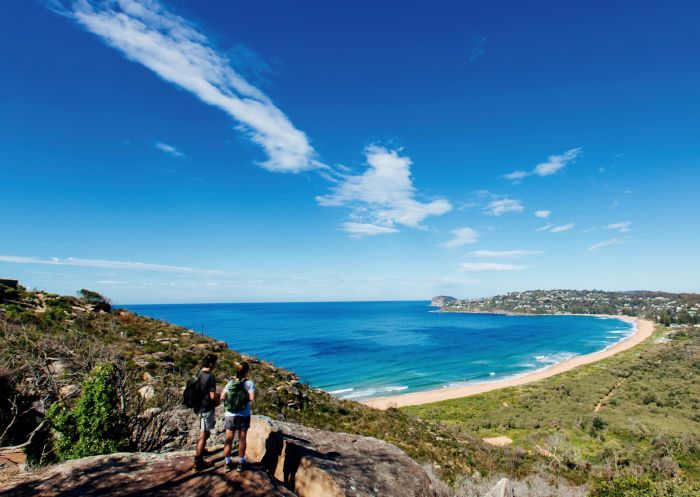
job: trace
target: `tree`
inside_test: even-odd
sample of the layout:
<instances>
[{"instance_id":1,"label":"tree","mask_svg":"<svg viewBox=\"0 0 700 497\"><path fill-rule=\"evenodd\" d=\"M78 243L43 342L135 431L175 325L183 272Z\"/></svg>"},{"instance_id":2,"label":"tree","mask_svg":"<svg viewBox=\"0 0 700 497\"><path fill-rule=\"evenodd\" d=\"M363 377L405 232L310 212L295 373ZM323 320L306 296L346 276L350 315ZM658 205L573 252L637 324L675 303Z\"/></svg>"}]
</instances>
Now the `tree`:
<instances>
[{"instance_id":1,"label":"tree","mask_svg":"<svg viewBox=\"0 0 700 497\"><path fill-rule=\"evenodd\" d=\"M110 302L107 298L96 292L89 290L85 289L81 289L78 293L83 301L93 306L96 311L101 311L110 312L112 307Z\"/></svg>"}]
</instances>

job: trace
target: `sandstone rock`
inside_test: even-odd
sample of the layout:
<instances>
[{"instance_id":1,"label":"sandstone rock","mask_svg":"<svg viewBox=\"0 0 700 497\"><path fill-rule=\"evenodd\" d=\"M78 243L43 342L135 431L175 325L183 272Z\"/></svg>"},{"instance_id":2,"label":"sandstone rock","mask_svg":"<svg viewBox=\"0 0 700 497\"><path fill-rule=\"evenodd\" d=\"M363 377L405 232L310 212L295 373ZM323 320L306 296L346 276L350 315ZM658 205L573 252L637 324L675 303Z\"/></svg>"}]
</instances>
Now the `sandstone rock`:
<instances>
[{"instance_id":1,"label":"sandstone rock","mask_svg":"<svg viewBox=\"0 0 700 497\"><path fill-rule=\"evenodd\" d=\"M146 386L141 387L138 391L141 396L145 399L147 400L152 398L155 394L155 392L154 387L150 385L146 385Z\"/></svg>"},{"instance_id":2,"label":"sandstone rock","mask_svg":"<svg viewBox=\"0 0 700 497\"><path fill-rule=\"evenodd\" d=\"M197 473L192 472L192 451L166 454L124 453L78 459L24 474L16 475L0 485L0 494L4 497L51 497L83 495L125 497L130 496L244 497L294 497L293 493L256 466L242 473L233 472L225 473L220 454L208 457L208 461L216 465Z\"/></svg>"},{"instance_id":3,"label":"sandstone rock","mask_svg":"<svg viewBox=\"0 0 700 497\"><path fill-rule=\"evenodd\" d=\"M514 497L514 490L510 482L507 478L503 478L483 497Z\"/></svg>"},{"instance_id":4,"label":"sandstone rock","mask_svg":"<svg viewBox=\"0 0 700 497\"><path fill-rule=\"evenodd\" d=\"M72 397L76 395L80 392L80 388L77 385L71 384L63 386L59 390L59 395L63 398L68 398Z\"/></svg>"},{"instance_id":5,"label":"sandstone rock","mask_svg":"<svg viewBox=\"0 0 700 497\"><path fill-rule=\"evenodd\" d=\"M436 497L436 492L424 470L397 447L373 438L341 433L333 433L284 422L274 421L266 417L254 416L248 435L248 454L252 460L261 462L262 466L301 497L389 496L396 497Z\"/></svg>"}]
</instances>

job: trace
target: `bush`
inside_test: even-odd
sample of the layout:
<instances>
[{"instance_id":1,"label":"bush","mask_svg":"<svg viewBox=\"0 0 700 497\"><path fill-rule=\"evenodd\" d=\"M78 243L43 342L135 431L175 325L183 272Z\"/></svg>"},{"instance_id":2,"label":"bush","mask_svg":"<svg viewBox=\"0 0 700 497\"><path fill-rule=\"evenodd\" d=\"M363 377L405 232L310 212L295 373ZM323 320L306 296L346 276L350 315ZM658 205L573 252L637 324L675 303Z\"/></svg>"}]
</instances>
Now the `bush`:
<instances>
[{"instance_id":1,"label":"bush","mask_svg":"<svg viewBox=\"0 0 700 497\"><path fill-rule=\"evenodd\" d=\"M119 372L114 364L100 364L93 369L82 384L82 393L76 404L71 408L60 402L53 404L47 413L47 417L59 435L54 442L54 450L58 460L64 460L115 452L126 449L129 444L128 439L127 418L122 408L119 391Z\"/></svg>"},{"instance_id":2,"label":"bush","mask_svg":"<svg viewBox=\"0 0 700 497\"><path fill-rule=\"evenodd\" d=\"M700 488L691 485L675 479L657 483L648 478L639 478L627 476L628 477L620 477L610 481L599 481L593 487L589 495L591 497L697 497Z\"/></svg>"},{"instance_id":3,"label":"bush","mask_svg":"<svg viewBox=\"0 0 700 497\"><path fill-rule=\"evenodd\" d=\"M108 299L96 292L86 289L82 289L78 292L83 301L93 306L96 311L101 311L110 312L112 307Z\"/></svg>"}]
</instances>

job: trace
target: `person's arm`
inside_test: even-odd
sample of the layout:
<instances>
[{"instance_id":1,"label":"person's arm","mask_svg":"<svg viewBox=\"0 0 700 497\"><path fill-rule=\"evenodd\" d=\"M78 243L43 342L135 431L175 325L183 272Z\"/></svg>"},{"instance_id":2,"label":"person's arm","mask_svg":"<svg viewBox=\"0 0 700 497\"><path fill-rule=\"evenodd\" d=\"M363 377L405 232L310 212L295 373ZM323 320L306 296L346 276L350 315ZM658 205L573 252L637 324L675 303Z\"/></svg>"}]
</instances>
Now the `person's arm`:
<instances>
[{"instance_id":1,"label":"person's arm","mask_svg":"<svg viewBox=\"0 0 700 497\"><path fill-rule=\"evenodd\" d=\"M248 390L249 400L252 404L255 398L255 388L254 384L250 379L250 387Z\"/></svg>"},{"instance_id":2,"label":"person's arm","mask_svg":"<svg viewBox=\"0 0 700 497\"><path fill-rule=\"evenodd\" d=\"M228 391L228 386L229 388L228 382L222 391L222 392L220 396L220 402L224 402L226 399Z\"/></svg>"},{"instance_id":3,"label":"person's arm","mask_svg":"<svg viewBox=\"0 0 700 497\"><path fill-rule=\"evenodd\" d=\"M219 406L219 400L216 389L216 383L213 377L210 377L210 381L208 383L209 396L215 406Z\"/></svg>"}]
</instances>

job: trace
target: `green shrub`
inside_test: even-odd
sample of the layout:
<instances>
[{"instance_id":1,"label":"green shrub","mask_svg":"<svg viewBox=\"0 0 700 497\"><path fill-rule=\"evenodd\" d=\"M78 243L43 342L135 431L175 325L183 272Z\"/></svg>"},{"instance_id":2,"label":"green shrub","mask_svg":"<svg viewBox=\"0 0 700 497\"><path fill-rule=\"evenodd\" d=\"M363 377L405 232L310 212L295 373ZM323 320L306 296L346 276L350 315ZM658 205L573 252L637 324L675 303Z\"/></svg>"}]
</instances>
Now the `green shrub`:
<instances>
[{"instance_id":1,"label":"green shrub","mask_svg":"<svg viewBox=\"0 0 700 497\"><path fill-rule=\"evenodd\" d=\"M118 370L114 364L100 364L93 369L82 384L81 396L72 408L61 402L54 403L46 414L58 435L54 443L54 450L59 461L95 455L112 453L128 448L127 420L121 406L118 384Z\"/></svg>"},{"instance_id":2,"label":"green shrub","mask_svg":"<svg viewBox=\"0 0 700 497\"><path fill-rule=\"evenodd\" d=\"M83 301L93 306L96 311L101 311L110 312L112 307L108 299L103 296L97 292L85 289L82 289L78 292Z\"/></svg>"},{"instance_id":3,"label":"green shrub","mask_svg":"<svg viewBox=\"0 0 700 497\"><path fill-rule=\"evenodd\" d=\"M593 487L589 495L591 497L698 497L700 490L699 488L675 479L657 483L648 478L639 478L628 476L614 479L610 481L599 481Z\"/></svg>"}]
</instances>

